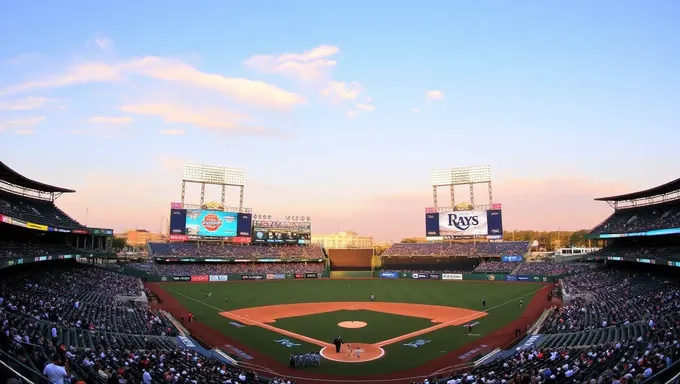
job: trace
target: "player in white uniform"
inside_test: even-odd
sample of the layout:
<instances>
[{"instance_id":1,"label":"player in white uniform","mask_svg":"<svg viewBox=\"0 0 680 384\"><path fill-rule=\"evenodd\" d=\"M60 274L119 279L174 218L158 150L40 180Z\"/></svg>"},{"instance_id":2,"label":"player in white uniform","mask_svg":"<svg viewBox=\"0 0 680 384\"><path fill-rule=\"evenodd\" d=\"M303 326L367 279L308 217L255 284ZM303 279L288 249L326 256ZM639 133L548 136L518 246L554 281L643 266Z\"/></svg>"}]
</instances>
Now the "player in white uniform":
<instances>
[{"instance_id":1,"label":"player in white uniform","mask_svg":"<svg viewBox=\"0 0 680 384\"><path fill-rule=\"evenodd\" d=\"M360 358L361 350L358 346L355 350L356 358Z\"/></svg>"},{"instance_id":2,"label":"player in white uniform","mask_svg":"<svg viewBox=\"0 0 680 384\"><path fill-rule=\"evenodd\" d=\"M375 295L373 294L370 295L370 300L373 302L375 299Z\"/></svg>"},{"instance_id":3,"label":"player in white uniform","mask_svg":"<svg viewBox=\"0 0 680 384\"><path fill-rule=\"evenodd\" d=\"M212 293L209 293L206 295L207 299L211 299Z\"/></svg>"}]
</instances>

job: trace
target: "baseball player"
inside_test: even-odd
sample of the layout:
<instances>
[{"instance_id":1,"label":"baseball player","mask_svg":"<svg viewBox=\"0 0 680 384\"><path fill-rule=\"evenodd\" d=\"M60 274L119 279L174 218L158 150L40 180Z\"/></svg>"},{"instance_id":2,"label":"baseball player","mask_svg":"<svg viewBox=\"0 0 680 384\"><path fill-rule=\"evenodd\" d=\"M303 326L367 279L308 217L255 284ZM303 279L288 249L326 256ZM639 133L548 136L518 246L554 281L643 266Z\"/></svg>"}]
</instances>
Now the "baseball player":
<instances>
[{"instance_id":1,"label":"baseball player","mask_svg":"<svg viewBox=\"0 0 680 384\"><path fill-rule=\"evenodd\" d=\"M212 293L207 293L206 297L208 298L206 299L211 299Z\"/></svg>"},{"instance_id":2,"label":"baseball player","mask_svg":"<svg viewBox=\"0 0 680 384\"><path fill-rule=\"evenodd\" d=\"M371 294L370 297L371 302L374 302L375 298L375 295L373 294Z\"/></svg>"},{"instance_id":3,"label":"baseball player","mask_svg":"<svg viewBox=\"0 0 680 384\"><path fill-rule=\"evenodd\" d=\"M349 353L348 354L348 358L351 358L352 352L353 350L351 344L352 343L348 344L347 343Z\"/></svg>"},{"instance_id":4,"label":"baseball player","mask_svg":"<svg viewBox=\"0 0 680 384\"><path fill-rule=\"evenodd\" d=\"M356 358L359 359L361 354L361 350L358 346L355 350Z\"/></svg>"},{"instance_id":5,"label":"baseball player","mask_svg":"<svg viewBox=\"0 0 680 384\"><path fill-rule=\"evenodd\" d=\"M523 307L524 304L522 298L521 300L520 298L519 303L520 308L524 308Z\"/></svg>"}]
</instances>

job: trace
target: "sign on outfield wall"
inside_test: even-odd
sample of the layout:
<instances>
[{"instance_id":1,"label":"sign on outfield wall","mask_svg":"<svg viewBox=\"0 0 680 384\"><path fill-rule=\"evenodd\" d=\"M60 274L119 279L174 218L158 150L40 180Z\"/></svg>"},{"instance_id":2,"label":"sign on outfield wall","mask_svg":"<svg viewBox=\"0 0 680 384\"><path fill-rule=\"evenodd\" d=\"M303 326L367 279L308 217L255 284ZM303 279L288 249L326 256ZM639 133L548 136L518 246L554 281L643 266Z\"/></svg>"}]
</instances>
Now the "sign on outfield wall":
<instances>
[{"instance_id":1,"label":"sign on outfield wall","mask_svg":"<svg viewBox=\"0 0 680 384\"><path fill-rule=\"evenodd\" d=\"M446 273L441 275L442 280L463 280L463 276L462 274L458 274Z\"/></svg>"},{"instance_id":2,"label":"sign on outfield wall","mask_svg":"<svg viewBox=\"0 0 680 384\"><path fill-rule=\"evenodd\" d=\"M383 278L398 278L399 276L400 275L396 272L386 271L382 271L384 272L380 272L380 277Z\"/></svg>"},{"instance_id":3,"label":"sign on outfield wall","mask_svg":"<svg viewBox=\"0 0 680 384\"><path fill-rule=\"evenodd\" d=\"M206 282L210 281L208 275L195 275L190 277L191 282Z\"/></svg>"},{"instance_id":4,"label":"sign on outfield wall","mask_svg":"<svg viewBox=\"0 0 680 384\"><path fill-rule=\"evenodd\" d=\"M414 279L428 279L429 277L429 275L428 274L416 273L412 273L411 276Z\"/></svg>"},{"instance_id":5,"label":"sign on outfield wall","mask_svg":"<svg viewBox=\"0 0 680 384\"><path fill-rule=\"evenodd\" d=\"M224 281L228 281L228 275L210 275L209 277L209 281L214 282Z\"/></svg>"},{"instance_id":6,"label":"sign on outfield wall","mask_svg":"<svg viewBox=\"0 0 680 384\"><path fill-rule=\"evenodd\" d=\"M261 275L241 275L241 279L244 280L260 280L265 279L265 276Z\"/></svg>"},{"instance_id":7,"label":"sign on outfield wall","mask_svg":"<svg viewBox=\"0 0 680 384\"><path fill-rule=\"evenodd\" d=\"M173 276L172 279L174 281L191 281L191 276Z\"/></svg>"},{"instance_id":8,"label":"sign on outfield wall","mask_svg":"<svg viewBox=\"0 0 680 384\"><path fill-rule=\"evenodd\" d=\"M270 280L277 279L285 279L286 277L286 275L284 274L267 274L266 277L266 279Z\"/></svg>"}]
</instances>

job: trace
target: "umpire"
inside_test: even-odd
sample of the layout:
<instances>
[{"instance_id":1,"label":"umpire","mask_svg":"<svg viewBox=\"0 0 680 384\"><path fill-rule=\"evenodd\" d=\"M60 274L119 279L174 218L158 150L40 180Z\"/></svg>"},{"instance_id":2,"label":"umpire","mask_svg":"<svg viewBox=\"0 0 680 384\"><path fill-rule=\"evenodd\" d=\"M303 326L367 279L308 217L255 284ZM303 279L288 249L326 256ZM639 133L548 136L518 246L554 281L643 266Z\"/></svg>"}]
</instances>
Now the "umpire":
<instances>
[{"instance_id":1,"label":"umpire","mask_svg":"<svg viewBox=\"0 0 680 384\"><path fill-rule=\"evenodd\" d=\"M336 353L340 353L341 347L341 346L343 343L342 338L339 336L338 336L334 339L333 344L335 345L336 349Z\"/></svg>"}]
</instances>

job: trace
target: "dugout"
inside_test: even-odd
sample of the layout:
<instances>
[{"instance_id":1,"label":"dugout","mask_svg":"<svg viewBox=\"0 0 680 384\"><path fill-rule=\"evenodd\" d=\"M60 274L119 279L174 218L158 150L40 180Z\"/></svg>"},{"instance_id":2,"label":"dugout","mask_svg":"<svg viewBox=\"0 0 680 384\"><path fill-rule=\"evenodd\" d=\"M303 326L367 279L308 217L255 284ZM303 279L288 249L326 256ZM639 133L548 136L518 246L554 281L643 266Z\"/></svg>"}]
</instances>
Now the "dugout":
<instances>
[{"instance_id":1,"label":"dugout","mask_svg":"<svg viewBox=\"0 0 680 384\"><path fill-rule=\"evenodd\" d=\"M420 257L387 256L382 258L382 270L412 270L416 271L420 270L427 271L471 271L483 261L479 258L457 257L428 257L430 256Z\"/></svg>"},{"instance_id":2,"label":"dugout","mask_svg":"<svg viewBox=\"0 0 680 384\"><path fill-rule=\"evenodd\" d=\"M372 249L327 249L328 253L331 271L372 271L372 261L374 250Z\"/></svg>"}]
</instances>

